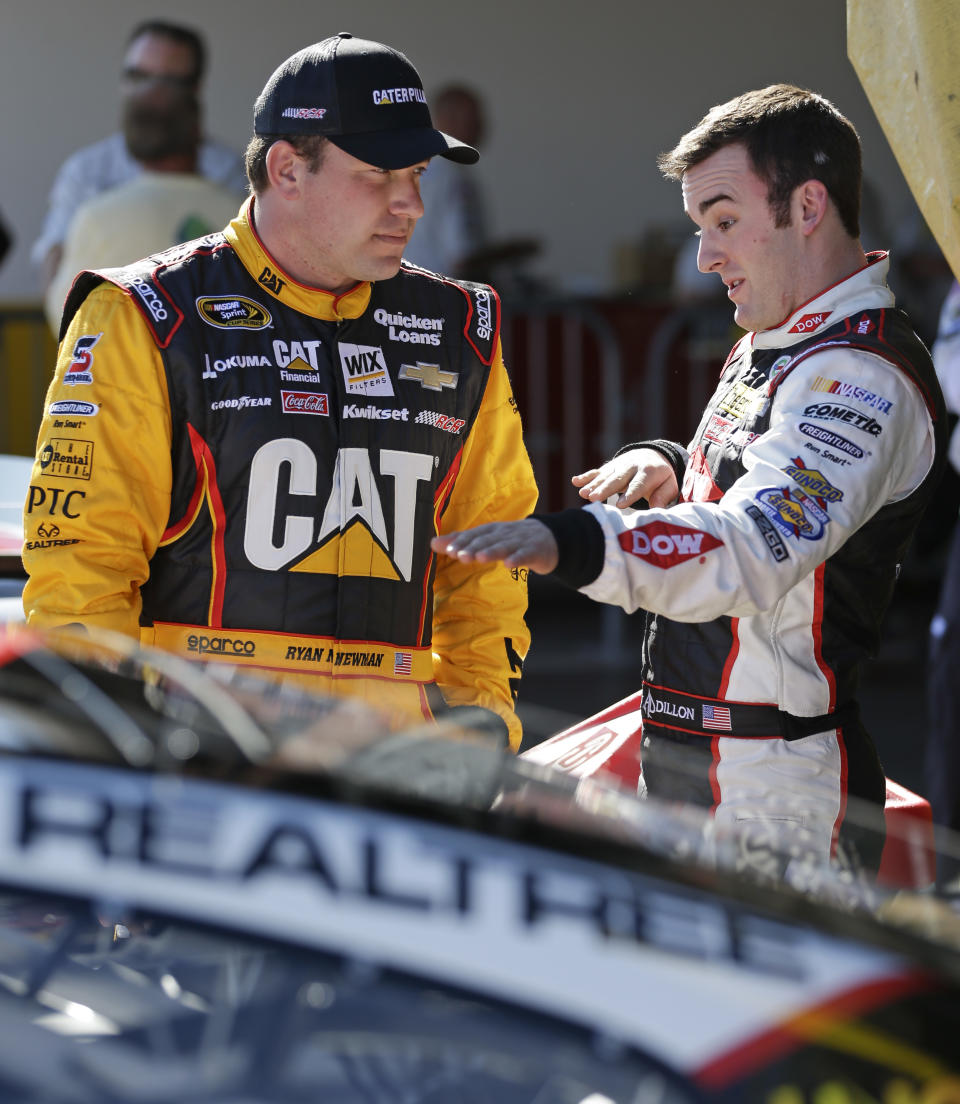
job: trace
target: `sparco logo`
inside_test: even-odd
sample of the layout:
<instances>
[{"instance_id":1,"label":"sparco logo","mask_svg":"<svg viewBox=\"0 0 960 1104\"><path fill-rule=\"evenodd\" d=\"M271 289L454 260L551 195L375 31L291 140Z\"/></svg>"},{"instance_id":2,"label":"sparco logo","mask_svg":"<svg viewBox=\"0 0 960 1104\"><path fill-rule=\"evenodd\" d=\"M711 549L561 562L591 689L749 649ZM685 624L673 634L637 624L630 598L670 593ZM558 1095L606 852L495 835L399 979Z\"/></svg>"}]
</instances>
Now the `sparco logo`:
<instances>
[{"instance_id":1,"label":"sparco logo","mask_svg":"<svg viewBox=\"0 0 960 1104\"><path fill-rule=\"evenodd\" d=\"M803 415L824 420L832 420L841 422L863 431L874 437L879 436L882 431L882 426L874 419L868 415L842 404L825 402L812 404L804 408Z\"/></svg>"},{"instance_id":2,"label":"sparco logo","mask_svg":"<svg viewBox=\"0 0 960 1104\"><path fill-rule=\"evenodd\" d=\"M155 320L164 322L168 317L168 313L156 289L142 278L136 278L132 283L133 288L144 303Z\"/></svg>"},{"instance_id":3,"label":"sparco logo","mask_svg":"<svg viewBox=\"0 0 960 1104\"><path fill-rule=\"evenodd\" d=\"M618 540L625 551L642 559L661 569L667 569L723 545L723 542L711 534L657 521L620 534Z\"/></svg>"},{"instance_id":4,"label":"sparco logo","mask_svg":"<svg viewBox=\"0 0 960 1104\"><path fill-rule=\"evenodd\" d=\"M194 652L200 655L209 654L237 656L254 656L256 651L256 646L254 641L191 634L187 639L187 647L189 651Z\"/></svg>"},{"instance_id":5,"label":"sparco logo","mask_svg":"<svg viewBox=\"0 0 960 1104\"><path fill-rule=\"evenodd\" d=\"M492 320L490 294L486 289L479 289L476 293L477 319L477 333L479 337L485 340L490 338L492 334Z\"/></svg>"},{"instance_id":6,"label":"sparco logo","mask_svg":"<svg viewBox=\"0 0 960 1104\"><path fill-rule=\"evenodd\" d=\"M272 324L272 316L262 305L245 296L198 297L196 304L199 314L207 324L219 329L245 328L255 330L265 329Z\"/></svg>"},{"instance_id":7,"label":"sparco logo","mask_svg":"<svg viewBox=\"0 0 960 1104\"><path fill-rule=\"evenodd\" d=\"M691 706L685 706L661 699L655 698L648 688L644 696L642 712L645 717L655 717L664 716L682 720L693 721L695 717L695 709Z\"/></svg>"},{"instance_id":8,"label":"sparco logo","mask_svg":"<svg viewBox=\"0 0 960 1104\"><path fill-rule=\"evenodd\" d=\"M324 393L295 391L281 390L283 412L290 413L321 415L329 415L328 395Z\"/></svg>"}]
</instances>

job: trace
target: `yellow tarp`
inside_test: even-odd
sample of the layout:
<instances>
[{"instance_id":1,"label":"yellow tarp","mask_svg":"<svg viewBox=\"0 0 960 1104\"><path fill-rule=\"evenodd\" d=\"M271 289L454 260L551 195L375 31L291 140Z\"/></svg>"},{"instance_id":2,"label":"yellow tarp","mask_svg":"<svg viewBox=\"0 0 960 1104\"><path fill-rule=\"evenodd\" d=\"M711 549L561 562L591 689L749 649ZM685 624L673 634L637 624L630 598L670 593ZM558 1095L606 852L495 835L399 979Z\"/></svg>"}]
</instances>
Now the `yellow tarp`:
<instances>
[{"instance_id":1,"label":"yellow tarp","mask_svg":"<svg viewBox=\"0 0 960 1104\"><path fill-rule=\"evenodd\" d=\"M955 274L960 278L960 3L956 0L847 0L847 52L919 208Z\"/></svg>"}]
</instances>

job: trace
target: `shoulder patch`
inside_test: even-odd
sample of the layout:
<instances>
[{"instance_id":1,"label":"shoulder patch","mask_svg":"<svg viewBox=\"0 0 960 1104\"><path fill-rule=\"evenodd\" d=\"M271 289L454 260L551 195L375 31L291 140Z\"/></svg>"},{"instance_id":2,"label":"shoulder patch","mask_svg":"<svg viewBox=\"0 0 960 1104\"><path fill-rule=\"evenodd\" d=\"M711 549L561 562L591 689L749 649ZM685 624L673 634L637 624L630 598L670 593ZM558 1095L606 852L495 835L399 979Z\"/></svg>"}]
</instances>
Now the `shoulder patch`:
<instances>
[{"instance_id":1,"label":"shoulder patch","mask_svg":"<svg viewBox=\"0 0 960 1104\"><path fill-rule=\"evenodd\" d=\"M146 264L103 270L99 275L124 290L141 311L159 347L166 348L183 320L183 313L167 293L157 278L155 267Z\"/></svg>"},{"instance_id":2,"label":"shoulder patch","mask_svg":"<svg viewBox=\"0 0 960 1104\"><path fill-rule=\"evenodd\" d=\"M484 364L488 365L492 363L494 352L499 335L501 317L500 300L493 288L486 285L464 283L462 287L468 297L470 305L464 330L465 337L473 347Z\"/></svg>"},{"instance_id":3,"label":"shoulder patch","mask_svg":"<svg viewBox=\"0 0 960 1104\"><path fill-rule=\"evenodd\" d=\"M465 338L483 364L488 367L492 364L501 324L501 306L499 297L494 289L488 285L441 276L403 261L400 274L412 277L426 278L456 289L466 298L466 315L463 330Z\"/></svg>"}]
</instances>

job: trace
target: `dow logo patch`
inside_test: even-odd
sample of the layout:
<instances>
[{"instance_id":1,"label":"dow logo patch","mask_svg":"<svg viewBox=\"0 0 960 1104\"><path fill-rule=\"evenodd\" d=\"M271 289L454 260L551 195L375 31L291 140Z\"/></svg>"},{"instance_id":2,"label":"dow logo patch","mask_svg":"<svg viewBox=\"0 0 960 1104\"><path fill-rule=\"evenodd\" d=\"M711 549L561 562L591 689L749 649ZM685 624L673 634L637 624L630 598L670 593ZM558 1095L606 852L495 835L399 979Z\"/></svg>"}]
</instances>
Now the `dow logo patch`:
<instances>
[{"instance_id":1,"label":"dow logo patch","mask_svg":"<svg viewBox=\"0 0 960 1104\"><path fill-rule=\"evenodd\" d=\"M704 553L722 546L723 542L710 533L660 521L647 524L619 535L618 539L621 546L625 551L661 569L667 569L700 556Z\"/></svg>"},{"instance_id":2,"label":"dow logo patch","mask_svg":"<svg viewBox=\"0 0 960 1104\"><path fill-rule=\"evenodd\" d=\"M792 326L788 332L793 333L810 333L820 328L827 320L831 315L830 311L822 312L805 314Z\"/></svg>"}]
</instances>

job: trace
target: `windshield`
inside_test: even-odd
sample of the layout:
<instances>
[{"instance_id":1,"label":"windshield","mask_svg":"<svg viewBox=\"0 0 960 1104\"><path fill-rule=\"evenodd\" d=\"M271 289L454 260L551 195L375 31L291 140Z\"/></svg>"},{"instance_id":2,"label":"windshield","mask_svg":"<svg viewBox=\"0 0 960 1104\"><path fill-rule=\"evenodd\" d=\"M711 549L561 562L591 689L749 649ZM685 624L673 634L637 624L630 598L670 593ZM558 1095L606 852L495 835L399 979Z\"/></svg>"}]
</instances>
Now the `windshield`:
<instances>
[{"instance_id":1,"label":"windshield","mask_svg":"<svg viewBox=\"0 0 960 1104\"><path fill-rule=\"evenodd\" d=\"M284 947L145 913L112 913L108 906L32 895L0 895L0 1094L9 1104L122 1101L170 1104L186 1101L307 1102L438 1104L450 1101L496 1101L505 1104L609 1104L648 1101L652 1104L688 1104L698 1097L655 1058L560 1021L354 959Z\"/></svg>"},{"instance_id":2,"label":"windshield","mask_svg":"<svg viewBox=\"0 0 960 1104\"><path fill-rule=\"evenodd\" d=\"M803 851L803 833L792 832L785 843L777 825L803 812L782 795L755 821L719 825L701 809L654 801L595 777L561 772L552 763L512 756L481 733L448 723L391 732L377 711L350 699L319 698L217 664L206 670L164 652L142 649L120 636L63 632L44 635L21 630L8 635L0 673L0 747L12 753L54 755L189 777L211 778L366 802L413 801L454 817L483 813L485 830L501 831L511 823L520 824L574 850L593 838L610 842L609 861L630 864L639 855L665 860L688 878L709 874L726 887L757 887L785 896L786 908L797 908L796 896L833 914L855 915L944 949L960 949L960 921L950 905L925 891L932 878L931 836L910 819L888 818L888 838L895 835L901 863L924 893L868 881L841 857L825 867ZM936 846L960 855L955 837L938 832Z\"/></svg>"}]
</instances>

